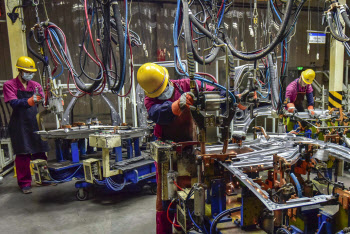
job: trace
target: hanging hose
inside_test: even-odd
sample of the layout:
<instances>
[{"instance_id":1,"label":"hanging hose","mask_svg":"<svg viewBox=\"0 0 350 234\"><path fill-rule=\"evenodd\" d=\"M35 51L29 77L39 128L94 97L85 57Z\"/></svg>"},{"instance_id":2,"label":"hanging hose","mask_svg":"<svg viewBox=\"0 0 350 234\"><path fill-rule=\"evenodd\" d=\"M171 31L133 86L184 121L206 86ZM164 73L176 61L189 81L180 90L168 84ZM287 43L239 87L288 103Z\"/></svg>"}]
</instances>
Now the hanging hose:
<instances>
[{"instance_id":1,"label":"hanging hose","mask_svg":"<svg viewBox=\"0 0 350 234\"><path fill-rule=\"evenodd\" d=\"M184 30L187 52L192 52L195 60L202 65L212 63L215 59L220 51L220 47L214 47L210 53L209 55L208 55L204 58L199 55L197 51L194 47L191 33L192 31L190 23L189 14L190 11L188 6L188 2L187 0L183 0L182 2L183 4ZM196 17L192 15L195 19L195 21L199 23L199 24L201 23L197 21Z\"/></svg>"},{"instance_id":2,"label":"hanging hose","mask_svg":"<svg viewBox=\"0 0 350 234\"><path fill-rule=\"evenodd\" d=\"M48 61L47 61L40 55L33 50L30 44L30 42L34 34L34 29L32 29L31 31L30 29L29 35L28 33L27 39L26 41L28 50L32 53L31 54L42 62L43 62L44 66L48 66Z\"/></svg>"},{"instance_id":3,"label":"hanging hose","mask_svg":"<svg viewBox=\"0 0 350 234\"><path fill-rule=\"evenodd\" d=\"M126 74L125 70L126 64L126 59L124 59L126 52L124 49L124 40L127 34L123 35L123 29L119 6L117 1L115 0L110 4L112 5L114 22L115 22L115 27L113 28L117 31L118 39L119 50L120 62L120 68L119 75L116 76L116 80L117 82L117 77L119 77L119 80L117 84L116 81L112 87L113 92L119 92L123 86L124 84ZM112 26L114 26L113 23Z\"/></svg>"},{"instance_id":4,"label":"hanging hose","mask_svg":"<svg viewBox=\"0 0 350 234\"><path fill-rule=\"evenodd\" d=\"M268 66L269 72L271 79L270 78L271 86L271 93L272 105L273 105L275 110L277 110L280 104L279 91L279 83L278 78L276 75L276 74L273 61L272 56L271 54L268 54Z\"/></svg>"},{"instance_id":5,"label":"hanging hose","mask_svg":"<svg viewBox=\"0 0 350 234\"><path fill-rule=\"evenodd\" d=\"M349 28L350 26L350 20L346 10L344 6L341 6L340 8L340 12L345 23Z\"/></svg>"},{"instance_id":6,"label":"hanging hose","mask_svg":"<svg viewBox=\"0 0 350 234\"><path fill-rule=\"evenodd\" d=\"M103 23L104 23L102 51L102 64L103 62L105 73L104 71L106 78L104 78L109 80L110 74L110 72L108 68L110 62L111 54L111 41L110 37L111 35L110 31L111 23L110 21L111 15L109 14L110 10L110 1L108 1L102 6L104 12L108 12L108 14L104 14Z\"/></svg>"},{"instance_id":7,"label":"hanging hose","mask_svg":"<svg viewBox=\"0 0 350 234\"><path fill-rule=\"evenodd\" d=\"M340 36L337 34L333 25L333 17L331 12L328 12L327 15L327 21L330 31L331 35L337 40L341 42L346 42L350 41L350 39L349 38L345 38ZM335 11L335 17L339 17Z\"/></svg>"},{"instance_id":8,"label":"hanging hose","mask_svg":"<svg viewBox=\"0 0 350 234\"><path fill-rule=\"evenodd\" d=\"M284 40L284 35L286 31L292 11L294 0L288 0L288 1L285 14L282 23L278 32L273 41L266 47L259 51L255 53L251 52L245 52L247 53L240 52L234 48L234 47L228 39L229 38L225 37L225 42L227 42L229 48L234 56L243 60L251 61L260 59L264 57L272 51L278 44Z\"/></svg>"},{"instance_id":9,"label":"hanging hose","mask_svg":"<svg viewBox=\"0 0 350 234\"><path fill-rule=\"evenodd\" d=\"M241 207L236 207L229 209L222 212L216 216L212 222L210 229L210 234L214 234L218 233L216 231L216 227L220 220L227 215L231 214L232 213L237 212L241 210Z\"/></svg>"},{"instance_id":10,"label":"hanging hose","mask_svg":"<svg viewBox=\"0 0 350 234\"><path fill-rule=\"evenodd\" d=\"M91 85L87 87L86 85L81 79L78 75L74 68L73 63L68 46L66 43L66 38L63 32L58 26L51 22L47 22L47 29L49 29L51 33L52 32L54 37L59 45L60 49L60 53L62 58L70 71L70 75L78 89L84 93L92 93L97 90L100 86L103 80L103 72L104 68L100 62L100 71L97 78L92 80L94 81Z\"/></svg>"}]
</instances>

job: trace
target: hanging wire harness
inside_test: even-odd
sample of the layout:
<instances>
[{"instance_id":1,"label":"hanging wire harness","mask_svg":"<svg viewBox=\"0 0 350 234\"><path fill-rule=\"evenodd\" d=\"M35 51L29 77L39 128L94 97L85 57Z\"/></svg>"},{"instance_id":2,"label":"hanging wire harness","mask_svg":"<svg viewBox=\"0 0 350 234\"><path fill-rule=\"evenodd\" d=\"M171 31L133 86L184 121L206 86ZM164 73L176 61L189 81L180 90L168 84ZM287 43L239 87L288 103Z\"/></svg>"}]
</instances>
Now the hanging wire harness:
<instances>
[{"instance_id":1,"label":"hanging wire harness","mask_svg":"<svg viewBox=\"0 0 350 234\"><path fill-rule=\"evenodd\" d=\"M80 46L79 57L79 70L74 65L67 43L67 39L62 29L53 23L46 21L40 23L37 16L37 23L30 31L27 38L27 43L29 51L44 64L44 72L46 69L50 79L48 83L62 75L66 69L68 71L67 82L67 88L70 94L77 97L81 97L87 94L92 95L99 95L105 90L106 84L110 91L117 94L121 92L126 80L127 64L127 54L126 50L129 46L131 63L131 72L130 77L133 75L132 54L132 47L141 45L140 37L134 32L129 29L128 10L128 2L124 0L125 10L124 22L120 12L119 4L116 0L101 2L97 0L84 0L84 28ZM54 68L51 73L49 67L49 60L43 49L41 54L36 53L31 47L30 42L32 37L41 48L47 48L48 49ZM71 92L69 84L72 80L78 92L76 95ZM92 77L92 73L86 70L89 65L89 71L92 69L91 64L95 64L96 75ZM132 84L132 79L131 77L129 90L124 96L126 96L130 93ZM90 80L91 84L85 83ZM116 62L119 58L119 64ZM87 60L93 61L91 63ZM117 46L118 50L114 47Z\"/></svg>"}]
</instances>

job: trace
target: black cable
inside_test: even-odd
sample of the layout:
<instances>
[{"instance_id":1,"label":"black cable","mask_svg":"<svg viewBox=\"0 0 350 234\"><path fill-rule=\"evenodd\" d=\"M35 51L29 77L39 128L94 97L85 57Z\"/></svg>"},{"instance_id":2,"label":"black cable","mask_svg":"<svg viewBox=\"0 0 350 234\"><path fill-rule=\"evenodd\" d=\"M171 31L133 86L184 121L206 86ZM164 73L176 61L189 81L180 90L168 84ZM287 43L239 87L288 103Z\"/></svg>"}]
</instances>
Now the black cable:
<instances>
[{"instance_id":1,"label":"black cable","mask_svg":"<svg viewBox=\"0 0 350 234\"><path fill-rule=\"evenodd\" d=\"M231 214L232 213L237 212L241 210L241 207L236 207L229 209L222 212L218 215L216 216L212 222L210 230L210 234L214 234L218 232L216 232L216 227L218 223L221 219L227 215Z\"/></svg>"},{"instance_id":2,"label":"black cable","mask_svg":"<svg viewBox=\"0 0 350 234\"><path fill-rule=\"evenodd\" d=\"M27 42L26 40L28 50L32 53L31 54L42 62L43 62L44 66L48 66L48 62L40 55L33 50L30 44L30 41L34 34L34 31L32 30L31 29L27 37Z\"/></svg>"},{"instance_id":3,"label":"black cable","mask_svg":"<svg viewBox=\"0 0 350 234\"><path fill-rule=\"evenodd\" d=\"M197 51L194 47L191 33L191 29L189 17L189 10L187 2L187 0L186 0L184 1L183 2L184 22L184 27L185 39L187 48L187 52L192 52L195 60L202 65L205 64L203 63L208 64L213 62L217 56L220 50L220 47L215 47L215 48L211 50L209 54L204 57L206 58L201 57ZM200 23L200 22L196 20L196 21Z\"/></svg>"},{"instance_id":4,"label":"black cable","mask_svg":"<svg viewBox=\"0 0 350 234\"><path fill-rule=\"evenodd\" d=\"M200 0L198 0L199 4L202 9L202 11L198 11L200 12L196 13L196 16L200 14L202 13L205 15L203 16L204 20L202 21L200 20L196 17L196 18L199 22L203 24L205 23L207 19L207 15L206 10L202 1ZM190 8L193 4L195 1L192 1L190 5L188 7Z\"/></svg>"},{"instance_id":5,"label":"black cable","mask_svg":"<svg viewBox=\"0 0 350 234\"><path fill-rule=\"evenodd\" d=\"M253 52L244 53L240 52L234 48L230 41L226 40L227 43L229 48L234 56L243 60L251 61L259 59L264 57L272 51L280 42L284 40L283 36L287 28L291 14L291 13L293 6L293 0L289 0L287 5L286 14L285 14L281 25L279 31L273 41L265 48L260 51L256 54L250 54Z\"/></svg>"},{"instance_id":6,"label":"black cable","mask_svg":"<svg viewBox=\"0 0 350 234\"><path fill-rule=\"evenodd\" d=\"M115 81L115 82L111 89L113 92L117 92L124 84L120 81L125 80L126 70L123 74L123 69L126 65L126 61L123 61L124 56L126 52L125 50L124 52L124 38L125 40L123 33L122 21L119 6L117 1L113 0L111 4L112 5L113 13L113 17L116 25L116 29L118 37L119 45L120 67L120 71L118 77L116 74ZM125 35L126 37L126 32Z\"/></svg>"},{"instance_id":7,"label":"black cable","mask_svg":"<svg viewBox=\"0 0 350 234\"><path fill-rule=\"evenodd\" d=\"M107 77L107 80L109 80L109 74L108 67L110 63L111 41L110 37L111 23L110 7L110 3L109 1L105 4L103 4L103 20L104 28L103 32L102 51L102 62L104 65L105 73ZM110 89L110 85L109 87L110 82L107 82L108 86L109 90ZM98 21L97 24L98 26Z\"/></svg>"},{"instance_id":8,"label":"black cable","mask_svg":"<svg viewBox=\"0 0 350 234\"><path fill-rule=\"evenodd\" d=\"M91 85L87 87L85 83L82 81L80 77L75 76L76 74L76 72L73 67L72 68L74 71L74 73L72 79L74 79L78 88L84 92L89 93L93 93L100 85L103 80L103 74L101 74L101 69L98 75L101 75L100 78L92 79L90 79L94 81ZM58 30L56 25L54 23L50 22L48 22L48 26L56 26L54 27L49 27L54 30L57 35L59 40L60 40L61 44L64 44L64 38L60 30ZM63 57L66 61L66 63L68 63L72 65L73 66L73 64L69 50L68 45L66 48L67 53L63 53ZM73 74L68 73L71 75Z\"/></svg>"}]
</instances>

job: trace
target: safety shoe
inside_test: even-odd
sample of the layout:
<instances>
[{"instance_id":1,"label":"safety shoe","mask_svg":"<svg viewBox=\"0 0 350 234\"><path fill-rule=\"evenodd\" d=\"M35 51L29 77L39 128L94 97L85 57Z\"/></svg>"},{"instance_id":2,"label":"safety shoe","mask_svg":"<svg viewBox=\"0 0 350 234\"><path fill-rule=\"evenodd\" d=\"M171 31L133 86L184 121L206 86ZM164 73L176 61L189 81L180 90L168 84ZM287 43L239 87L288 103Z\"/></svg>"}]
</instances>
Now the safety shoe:
<instances>
[{"instance_id":1,"label":"safety shoe","mask_svg":"<svg viewBox=\"0 0 350 234\"><path fill-rule=\"evenodd\" d=\"M31 187L24 187L23 186L22 191L24 194L28 194L32 193Z\"/></svg>"}]
</instances>

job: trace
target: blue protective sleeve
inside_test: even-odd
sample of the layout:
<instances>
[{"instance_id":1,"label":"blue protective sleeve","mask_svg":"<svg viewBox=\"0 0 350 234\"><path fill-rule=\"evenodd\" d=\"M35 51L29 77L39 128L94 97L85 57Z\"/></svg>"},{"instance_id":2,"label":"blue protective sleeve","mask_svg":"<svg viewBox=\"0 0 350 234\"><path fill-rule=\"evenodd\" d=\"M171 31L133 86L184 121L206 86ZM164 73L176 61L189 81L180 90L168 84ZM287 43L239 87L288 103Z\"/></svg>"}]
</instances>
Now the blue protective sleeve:
<instances>
[{"instance_id":1,"label":"blue protective sleeve","mask_svg":"<svg viewBox=\"0 0 350 234\"><path fill-rule=\"evenodd\" d=\"M9 101L10 104L13 109L18 108L28 108L32 107L28 104L28 100L27 98L23 98L21 99L14 99Z\"/></svg>"},{"instance_id":2,"label":"blue protective sleeve","mask_svg":"<svg viewBox=\"0 0 350 234\"><path fill-rule=\"evenodd\" d=\"M161 104L156 104L151 107L148 112L149 118L154 122L157 124L165 125L169 124L174 120L176 116L173 114L171 106L172 106L172 102L171 101L167 101Z\"/></svg>"},{"instance_id":3,"label":"blue protective sleeve","mask_svg":"<svg viewBox=\"0 0 350 234\"><path fill-rule=\"evenodd\" d=\"M313 93L311 92L306 94L307 100L309 106L314 106L314 102Z\"/></svg>"}]
</instances>

